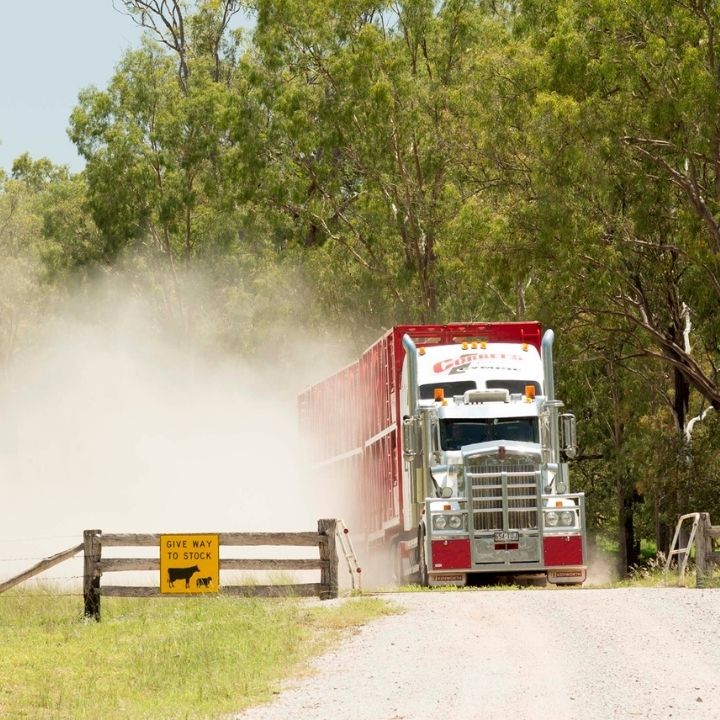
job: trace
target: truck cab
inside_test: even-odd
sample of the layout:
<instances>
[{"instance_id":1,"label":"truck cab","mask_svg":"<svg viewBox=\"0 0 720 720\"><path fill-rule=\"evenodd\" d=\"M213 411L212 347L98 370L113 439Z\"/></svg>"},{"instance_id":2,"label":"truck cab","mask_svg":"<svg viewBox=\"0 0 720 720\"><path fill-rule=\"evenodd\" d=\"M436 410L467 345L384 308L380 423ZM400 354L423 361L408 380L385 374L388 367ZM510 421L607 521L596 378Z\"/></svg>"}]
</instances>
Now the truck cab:
<instances>
[{"instance_id":1,"label":"truck cab","mask_svg":"<svg viewBox=\"0 0 720 720\"><path fill-rule=\"evenodd\" d=\"M496 341L478 338L452 344L424 345L407 335L402 339L406 354L403 366L400 403L403 420L403 495L411 501L404 504L403 526L406 533L416 533L416 553L408 553L409 568L424 585L466 584L473 574L544 574L553 583L578 584L586 578L584 499L581 493L569 493L567 460L575 455L575 423L572 414L559 414L562 403L555 399L552 360L553 331L547 331L541 343Z\"/></svg>"}]
</instances>

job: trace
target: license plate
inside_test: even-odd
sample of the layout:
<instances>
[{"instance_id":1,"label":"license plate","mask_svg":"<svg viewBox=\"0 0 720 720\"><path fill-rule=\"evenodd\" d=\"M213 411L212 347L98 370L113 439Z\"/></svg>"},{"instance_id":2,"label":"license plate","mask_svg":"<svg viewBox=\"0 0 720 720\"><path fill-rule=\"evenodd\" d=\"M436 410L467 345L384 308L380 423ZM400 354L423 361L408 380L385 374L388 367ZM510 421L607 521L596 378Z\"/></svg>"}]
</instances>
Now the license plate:
<instances>
[{"instance_id":1,"label":"license plate","mask_svg":"<svg viewBox=\"0 0 720 720\"><path fill-rule=\"evenodd\" d=\"M494 534L494 543L500 543L519 542L519 531L496 531Z\"/></svg>"}]
</instances>

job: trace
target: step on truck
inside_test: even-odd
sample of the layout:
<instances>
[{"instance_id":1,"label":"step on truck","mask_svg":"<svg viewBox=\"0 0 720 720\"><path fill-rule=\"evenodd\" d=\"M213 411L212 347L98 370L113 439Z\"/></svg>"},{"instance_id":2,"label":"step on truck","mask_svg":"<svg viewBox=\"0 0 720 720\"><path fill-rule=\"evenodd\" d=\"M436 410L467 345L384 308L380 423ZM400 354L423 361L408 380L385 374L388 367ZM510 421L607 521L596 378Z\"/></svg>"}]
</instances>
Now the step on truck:
<instances>
[{"instance_id":1,"label":"step on truck","mask_svg":"<svg viewBox=\"0 0 720 720\"><path fill-rule=\"evenodd\" d=\"M366 558L390 549L394 575L399 582L416 581L423 585L465 585L479 575L542 575L554 584L580 584L586 580L586 542L584 494L570 492L568 463L576 454L576 423L572 413L561 412L564 404L555 397L553 365L553 330L543 333L538 322L394 326L350 365L304 391L299 398L300 425L312 446L314 471L331 482L350 482L360 513L354 535Z\"/></svg>"}]
</instances>

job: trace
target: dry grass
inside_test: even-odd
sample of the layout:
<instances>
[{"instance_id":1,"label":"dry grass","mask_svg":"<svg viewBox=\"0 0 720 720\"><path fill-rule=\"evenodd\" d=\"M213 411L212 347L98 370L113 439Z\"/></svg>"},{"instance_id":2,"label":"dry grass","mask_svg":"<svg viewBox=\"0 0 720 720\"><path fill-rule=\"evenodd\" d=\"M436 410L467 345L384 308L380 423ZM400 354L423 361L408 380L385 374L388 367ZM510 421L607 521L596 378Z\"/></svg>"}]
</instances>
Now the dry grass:
<instances>
[{"instance_id":1,"label":"dry grass","mask_svg":"<svg viewBox=\"0 0 720 720\"><path fill-rule=\"evenodd\" d=\"M179 719L216 718L267 699L289 673L301 671L308 656L321 650L339 633L392 610L381 600L362 598L313 606L298 600L266 600L213 597L173 599L104 599L102 623L82 618L82 598L35 592L10 592L0 597L0 717L12 720L23 718L36 720L135 719Z\"/></svg>"}]
</instances>

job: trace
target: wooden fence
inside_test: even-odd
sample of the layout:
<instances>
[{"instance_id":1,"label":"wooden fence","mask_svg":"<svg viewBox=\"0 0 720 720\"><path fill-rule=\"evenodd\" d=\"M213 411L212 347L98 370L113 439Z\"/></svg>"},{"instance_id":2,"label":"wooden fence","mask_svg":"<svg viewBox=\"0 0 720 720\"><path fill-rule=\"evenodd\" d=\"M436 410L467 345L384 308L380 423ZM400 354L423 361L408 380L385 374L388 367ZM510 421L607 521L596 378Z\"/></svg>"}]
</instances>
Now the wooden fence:
<instances>
[{"instance_id":1,"label":"wooden fence","mask_svg":"<svg viewBox=\"0 0 720 720\"><path fill-rule=\"evenodd\" d=\"M73 557L83 550L83 544L71 547L41 561L26 571L5 581L0 584L0 593L5 591Z\"/></svg>"},{"instance_id":2,"label":"wooden fence","mask_svg":"<svg viewBox=\"0 0 720 720\"><path fill-rule=\"evenodd\" d=\"M136 571L160 571L160 534L103 534L101 530L85 530L83 544L68 549L42 561L23 573L0 584L0 593L82 552L84 556L83 594L85 615L100 620L101 597L163 597L174 596L161 593L159 586L133 586L103 585L102 580L106 573ZM305 559L265 559L219 558L219 570L257 570L268 571L291 570L320 570L320 583L257 585L222 585L220 592L226 595L264 597L317 597L329 599L338 597L338 556L336 538L338 521L334 519L320 519L317 531L297 532L217 533L220 546L259 546L318 547L320 557ZM103 557L103 547L158 547L158 557L133 558Z\"/></svg>"},{"instance_id":3,"label":"wooden fence","mask_svg":"<svg viewBox=\"0 0 720 720\"><path fill-rule=\"evenodd\" d=\"M711 582L715 565L720 565L720 553L714 549L714 541L720 538L720 526L712 526L710 520L709 513L700 513L700 518L698 523L696 539L696 586L699 588L707 587Z\"/></svg>"}]
</instances>

